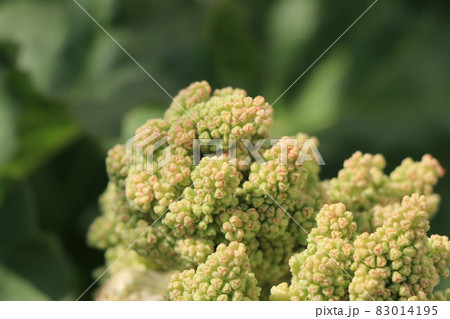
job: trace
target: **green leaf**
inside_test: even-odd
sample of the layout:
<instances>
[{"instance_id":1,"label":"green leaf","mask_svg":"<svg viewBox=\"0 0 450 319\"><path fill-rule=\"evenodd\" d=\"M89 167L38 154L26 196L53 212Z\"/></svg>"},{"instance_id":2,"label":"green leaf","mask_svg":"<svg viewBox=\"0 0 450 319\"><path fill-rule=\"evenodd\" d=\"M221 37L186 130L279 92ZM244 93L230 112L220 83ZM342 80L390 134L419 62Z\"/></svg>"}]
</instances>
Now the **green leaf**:
<instances>
[{"instance_id":1,"label":"green leaf","mask_svg":"<svg viewBox=\"0 0 450 319\"><path fill-rule=\"evenodd\" d=\"M0 39L5 40L12 41L19 44L21 48L19 59L19 64L21 68L30 72L33 80L39 88L48 91L57 79L54 76L60 66L56 62L67 38L68 24L64 22L66 19L63 9L66 4L54 1L28 1L20 0L18 1L4 1L0 6Z\"/></svg>"},{"instance_id":2,"label":"green leaf","mask_svg":"<svg viewBox=\"0 0 450 319\"><path fill-rule=\"evenodd\" d=\"M267 24L267 35L269 47L269 53L270 59L268 59L266 69L263 73L270 73L270 76L264 76L265 94L266 98L276 99L278 95L288 87L288 82L293 70L293 66L298 66L301 60L301 53L303 52L315 33L320 21L318 14L319 7L319 3L315 1L305 0L282 0L274 3L272 10L270 9ZM301 70L296 70L300 74Z\"/></svg>"},{"instance_id":3,"label":"green leaf","mask_svg":"<svg viewBox=\"0 0 450 319\"><path fill-rule=\"evenodd\" d=\"M5 176L16 179L20 179L26 176L38 167L63 147L71 142L79 136L79 127L73 123L56 123L52 125L53 126L37 128L28 134L24 134L21 139L19 145L19 149L14 159L3 165L0 165L0 176Z\"/></svg>"},{"instance_id":4,"label":"green leaf","mask_svg":"<svg viewBox=\"0 0 450 319\"><path fill-rule=\"evenodd\" d=\"M44 301L50 299L44 293L40 291L31 283L27 280L18 275L0 264L0 300L5 301L25 301L29 300L38 301Z\"/></svg>"},{"instance_id":5,"label":"green leaf","mask_svg":"<svg viewBox=\"0 0 450 319\"><path fill-rule=\"evenodd\" d=\"M8 161L12 155L16 146L17 141L16 140L15 130L14 123L14 118L12 110L9 106L11 103L3 85L1 85L4 82L3 77L6 75L0 70L0 145L2 146L2 150L0 153L0 165Z\"/></svg>"},{"instance_id":6,"label":"green leaf","mask_svg":"<svg viewBox=\"0 0 450 319\"><path fill-rule=\"evenodd\" d=\"M2 212L0 216L0 240L3 244L0 248L0 264L13 270L19 275L31 283L50 298L56 300L74 298L75 280L75 270L71 260L64 250L58 238L52 234L43 232L38 225L38 213L36 208L32 190L24 182L9 189L5 202L0 208Z\"/></svg>"},{"instance_id":7,"label":"green leaf","mask_svg":"<svg viewBox=\"0 0 450 319\"><path fill-rule=\"evenodd\" d=\"M17 51L15 46L0 44L0 61L5 63L0 66L0 140L2 147L0 158L0 177L19 179L25 177L57 152L80 136L80 130L65 106L60 103L48 98L37 92L29 77L18 69L16 59Z\"/></svg>"},{"instance_id":8,"label":"green leaf","mask_svg":"<svg viewBox=\"0 0 450 319\"><path fill-rule=\"evenodd\" d=\"M275 107L275 125L280 122L279 127L275 126L274 131L280 136L288 134L294 134L300 131L307 133L313 133L326 128L334 124L343 114L339 112L341 88L348 68L349 62L345 55L340 52L335 52L331 55L326 57L315 68L310 70L311 73L307 79L301 79L295 84L301 87L292 86L292 91L299 90L295 94L290 108L279 107L278 102ZM299 83L304 80L307 83Z\"/></svg>"}]
</instances>

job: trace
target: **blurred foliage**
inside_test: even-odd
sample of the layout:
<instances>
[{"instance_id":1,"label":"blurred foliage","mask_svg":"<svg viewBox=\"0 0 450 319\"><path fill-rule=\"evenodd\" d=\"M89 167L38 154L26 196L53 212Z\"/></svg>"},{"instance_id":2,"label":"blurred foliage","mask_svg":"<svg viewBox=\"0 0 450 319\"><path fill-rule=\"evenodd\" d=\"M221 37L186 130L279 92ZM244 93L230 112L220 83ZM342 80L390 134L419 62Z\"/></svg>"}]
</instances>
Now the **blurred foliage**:
<instances>
[{"instance_id":1,"label":"blurred foliage","mask_svg":"<svg viewBox=\"0 0 450 319\"><path fill-rule=\"evenodd\" d=\"M101 254L86 247L85 236L87 226L98 213L97 198L106 184L104 159L107 148L131 136L134 128L150 117L160 116L171 100L72 0L1 0L0 6L0 200L0 299L18 300L75 299L92 282L91 271L102 262ZM322 175L327 178L336 174L343 161L356 150L384 154L391 169L407 156L419 159L423 153L432 153L447 170L450 166L450 91L448 87L450 62L448 2L410 0L380 1L275 104L275 137L302 131L317 135L321 142L321 151L326 163ZM251 95L264 95L271 103L370 5L372 1L276 0L199 0L195 1L101 0L95 1L79 0L80 4L172 95L193 81L206 79L215 87L232 86L245 88ZM450 235L450 177L446 176L437 188L443 199L440 213L432 222L432 232Z\"/></svg>"}]
</instances>

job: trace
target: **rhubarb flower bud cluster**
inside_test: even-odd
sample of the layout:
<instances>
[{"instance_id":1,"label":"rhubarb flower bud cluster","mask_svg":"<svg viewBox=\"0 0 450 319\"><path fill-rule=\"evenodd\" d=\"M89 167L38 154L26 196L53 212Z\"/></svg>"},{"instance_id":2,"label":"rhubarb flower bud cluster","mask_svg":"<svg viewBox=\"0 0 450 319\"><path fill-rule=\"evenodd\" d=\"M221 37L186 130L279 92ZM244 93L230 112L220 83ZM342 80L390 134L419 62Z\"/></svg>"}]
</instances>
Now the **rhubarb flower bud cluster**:
<instances>
[{"instance_id":1,"label":"rhubarb flower bud cluster","mask_svg":"<svg viewBox=\"0 0 450 319\"><path fill-rule=\"evenodd\" d=\"M324 205L316 217L317 227L312 229L308 237L308 245L305 250L293 256L289 261L293 275L290 287L286 282L272 288L271 300L348 300L348 287L352 278L348 272L352 263L353 251L352 241L356 236L356 224L353 220L353 214L346 210L345 204L339 203L331 205Z\"/></svg>"},{"instance_id":2,"label":"rhubarb flower bud cluster","mask_svg":"<svg viewBox=\"0 0 450 319\"><path fill-rule=\"evenodd\" d=\"M444 277L448 276L448 271L443 271L448 265L448 238L433 237L428 238L426 233L429 229L426 197L414 193L411 197L405 196L402 201L401 205L397 207L387 221L373 233L363 233L357 237L354 243L355 249L353 269L355 273L354 278L349 288L350 300L433 300L433 289L439 282L441 275Z\"/></svg>"},{"instance_id":3,"label":"rhubarb flower bud cluster","mask_svg":"<svg viewBox=\"0 0 450 319\"><path fill-rule=\"evenodd\" d=\"M424 155L420 162L415 162L410 158L405 159L388 177L383 171L386 164L384 158L381 154L374 155L357 152L344 162L344 168L339 172L337 177L332 179L326 184L327 192L330 202L343 202L355 215L359 232L367 231L372 232L378 227L382 226L383 221L387 218L394 208L390 205L398 205L403 196L416 193L427 197L429 217L432 217L438 208L440 200L439 195L433 193L433 188L437 183L439 178L443 176L444 172L438 161L428 154Z\"/></svg>"},{"instance_id":4,"label":"rhubarb flower bud cluster","mask_svg":"<svg viewBox=\"0 0 450 319\"><path fill-rule=\"evenodd\" d=\"M205 262L199 265L196 270L192 269L177 273L173 275L169 284L169 299L172 300L184 301L188 300L201 301L215 300L222 301L241 301L258 300L261 288L257 287L257 281L254 274L251 271L250 262L246 253L246 249L244 244L236 242L232 242L227 246L221 243L217 248L216 252L210 255Z\"/></svg>"},{"instance_id":5,"label":"rhubarb flower bud cluster","mask_svg":"<svg viewBox=\"0 0 450 319\"><path fill-rule=\"evenodd\" d=\"M418 163L408 158L388 175L383 172L386 165L384 156L356 152L346 161L336 177L329 180L320 180L321 156L317 154L318 140L303 133L266 141L273 121L273 110L262 96L249 97L244 90L227 87L213 91L206 81L194 83L179 92L161 119L144 119L132 139L111 148L106 157L106 166L109 182L100 200L101 214L92 223L87 236L89 245L104 250L106 265L96 272L110 269L104 277L98 298L104 300L117 299L138 300L155 298L154 290L145 288L159 271L165 273L161 282L168 283L169 274L174 273L163 298L174 300L256 300L261 299L292 300L445 300L450 292L433 290L449 274L450 244L446 236L434 235L428 238L429 219L438 209L440 198L432 189L445 172L436 159L426 154ZM289 277L291 271L291 283L279 283ZM159 288L156 295L161 297Z\"/></svg>"}]
</instances>

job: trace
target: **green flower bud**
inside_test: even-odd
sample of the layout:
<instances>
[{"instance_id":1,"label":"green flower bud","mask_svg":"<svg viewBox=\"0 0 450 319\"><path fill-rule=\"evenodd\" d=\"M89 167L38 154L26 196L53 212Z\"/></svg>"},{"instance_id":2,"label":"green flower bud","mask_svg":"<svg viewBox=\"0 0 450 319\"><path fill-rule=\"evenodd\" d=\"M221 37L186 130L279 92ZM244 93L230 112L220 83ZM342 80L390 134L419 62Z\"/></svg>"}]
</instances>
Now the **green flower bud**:
<instances>
[{"instance_id":1,"label":"green flower bud","mask_svg":"<svg viewBox=\"0 0 450 319\"><path fill-rule=\"evenodd\" d=\"M308 237L308 246L306 250L293 256L289 261L293 278L290 286L283 284L272 288L270 300L348 300L348 287L351 280L350 270L354 250L352 242L356 235L356 224L353 220L353 214L348 212L342 203L330 205L324 205L316 217L317 227L313 228Z\"/></svg>"},{"instance_id":2,"label":"green flower bud","mask_svg":"<svg viewBox=\"0 0 450 319\"><path fill-rule=\"evenodd\" d=\"M384 175L383 170L386 164L383 156L379 154L375 155L368 154L364 154L357 152L344 162L344 168L338 172L338 178L333 178L330 182L328 193L331 202L343 202L350 211L357 212L368 211L375 204L381 201L381 195L378 190L383 187L387 180L387 176Z\"/></svg>"},{"instance_id":3,"label":"green flower bud","mask_svg":"<svg viewBox=\"0 0 450 319\"><path fill-rule=\"evenodd\" d=\"M233 242L228 245L221 244L217 247L216 252L212 254L207 258L206 262L199 265L196 270L192 269L179 273L173 275L169 284L169 299L181 301L184 300L194 300L198 301L205 300L231 301L244 300L258 300L261 288L257 287L257 281L254 274L251 271L249 259L246 253L245 245L241 243Z\"/></svg>"},{"instance_id":4,"label":"green flower bud","mask_svg":"<svg viewBox=\"0 0 450 319\"><path fill-rule=\"evenodd\" d=\"M125 180L128 174L129 168L129 160L127 159L125 147L126 146L118 144L108 151L108 155L106 159L106 165L107 171L110 181L114 182L118 188L125 188Z\"/></svg>"},{"instance_id":5,"label":"green flower bud","mask_svg":"<svg viewBox=\"0 0 450 319\"><path fill-rule=\"evenodd\" d=\"M189 238L177 240L175 248L175 252L180 255L181 258L185 264L186 268L196 267L198 265L205 262L208 256L214 252L214 245L213 241L205 239L200 238L188 237Z\"/></svg>"},{"instance_id":6,"label":"green flower bud","mask_svg":"<svg viewBox=\"0 0 450 319\"><path fill-rule=\"evenodd\" d=\"M158 181L157 175L151 175L145 172L141 171L131 171L128 176L126 180L126 196L133 208L139 210L143 212L150 212L154 198L154 192L153 187Z\"/></svg>"},{"instance_id":7,"label":"green flower bud","mask_svg":"<svg viewBox=\"0 0 450 319\"><path fill-rule=\"evenodd\" d=\"M259 216L258 212L255 208L245 209L244 206L242 211L240 208L234 208L228 209L220 215L218 219L221 230L225 237L229 241L236 241L249 240L254 238L259 231L261 226L259 220Z\"/></svg>"},{"instance_id":8,"label":"green flower bud","mask_svg":"<svg viewBox=\"0 0 450 319\"><path fill-rule=\"evenodd\" d=\"M393 205L389 207L388 218L373 234L364 233L358 236L354 243L355 249L353 269L356 273L349 288L350 300L427 300L433 298L432 293L434 287L439 283L440 271L446 267L445 262L441 264L441 257L447 258L446 253L446 239L439 237L427 238L426 233L429 227L428 215L426 211L428 207L425 196L414 194L410 197L404 196L401 205ZM382 258L382 263L378 265L371 262L374 258ZM435 244L436 250L432 251ZM441 271L444 276L446 271Z\"/></svg>"},{"instance_id":9,"label":"green flower bud","mask_svg":"<svg viewBox=\"0 0 450 319\"><path fill-rule=\"evenodd\" d=\"M407 158L402 161L401 165L396 168L389 176L389 182L386 188L390 195L400 198L405 195L411 195L415 193L427 196L427 201L429 205L428 212L430 217L435 214L439 205L440 199L439 195L433 194L433 188L437 183L439 178L443 176L445 171L440 165L438 161L428 154L425 154L420 162L414 162L411 158Z\"/></svg>"},{"instance_id":10,"label":"green flower bud","mask_svg":"<svg viewBox=\"0 0 450 319\"><path fill-rule=\"evenodd\" d=\"M206 101L209 99L211 92L211 88L205 80L201 82L194 82L188 87L180 91L175 97L168 110L165 112L164 119L172 123L172 122L176 120L182 116L186 115L186 112L190 114L191 113L191 109L199 103Z\"/></svg>"}]
</instances>

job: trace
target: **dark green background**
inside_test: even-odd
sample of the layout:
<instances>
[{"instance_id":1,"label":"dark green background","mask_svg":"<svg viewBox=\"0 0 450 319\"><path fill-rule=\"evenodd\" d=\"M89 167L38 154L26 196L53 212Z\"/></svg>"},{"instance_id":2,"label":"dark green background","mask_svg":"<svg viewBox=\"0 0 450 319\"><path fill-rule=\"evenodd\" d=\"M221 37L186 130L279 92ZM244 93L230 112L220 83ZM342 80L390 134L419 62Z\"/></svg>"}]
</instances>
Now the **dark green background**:
<instances>
[{"instance_id":1,"label":"dark green background","mask_svg":"<svg viewBox=\"0 0 450 319\"><path fill-rule=\"evenodd\" d=\"M0 8L0 300L37 299L76 299L92 281L91 271L103 262L101 252L87 248L85 241L86 228L98 212L97 199L107 183L104 165L105 153L110 146L131 136L134 128L150 117L160 116L171 101L72 0L1 0ZM326 163L321 176L328 178L335 175L344 160L357 150L386 155L389 171L408 155L417 160L425 153L432 153L446 169L450 168L450 55L448 1L380 0L300 81L275 104L274 138L302 131L318 136L321 142L320 150ZM232 86L245 88L251 96L262 95L272 102L370 5L372 1L314 0L245 1L211 0L195 1L79 0L82 4L161 84L172 95L193 81L206 79L214 87ZM442 196L441 212L432 222L432 232L449 235L450 209L450 176L445 176L436 189Z\"/></svg>"}]
</instances>

